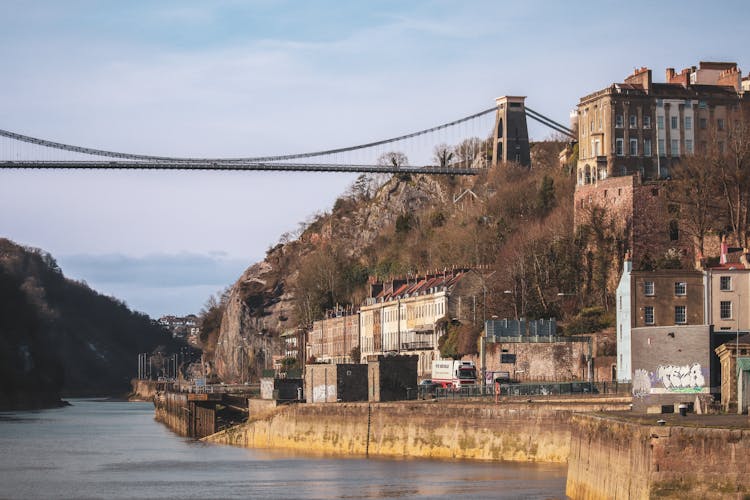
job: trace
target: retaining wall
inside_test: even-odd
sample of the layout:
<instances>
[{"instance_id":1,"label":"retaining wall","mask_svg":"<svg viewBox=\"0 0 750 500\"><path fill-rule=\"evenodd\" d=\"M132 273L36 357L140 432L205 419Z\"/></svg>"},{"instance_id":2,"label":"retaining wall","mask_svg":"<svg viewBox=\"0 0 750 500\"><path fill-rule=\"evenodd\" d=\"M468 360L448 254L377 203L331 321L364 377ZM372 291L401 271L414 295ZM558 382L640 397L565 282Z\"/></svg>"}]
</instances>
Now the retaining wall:
<instances>
[{"instance_id":1,"label":"retaining wall","mask_svg":"<svg viewBox=\"0 0 750 500\"><path fill-rule=\"evenodd\" d=\"M356 403L295 405L278 409L272 414L207 437L208 441L252 448L279 448L335 454L399 457L448 458L566 463L569 452L571 431L570 419L574 411L590 411L604 409L623 409L626 405L622 403L595 402L590 404L507 404L503 405L419 402L415 403Z\"/></svg>"},{"instance_id":2,"label":"retaining wall","mask_svg":"<svg viewBox=\"0 0 750 500\"><path fill-rule=\"evenodd\" d=\"M573 419L566 494L573 499L710 498L747 498L750 490L750 429L738 429L671 426L654 426L589 415L575 415Z\"/></svg>"}]
</instances>

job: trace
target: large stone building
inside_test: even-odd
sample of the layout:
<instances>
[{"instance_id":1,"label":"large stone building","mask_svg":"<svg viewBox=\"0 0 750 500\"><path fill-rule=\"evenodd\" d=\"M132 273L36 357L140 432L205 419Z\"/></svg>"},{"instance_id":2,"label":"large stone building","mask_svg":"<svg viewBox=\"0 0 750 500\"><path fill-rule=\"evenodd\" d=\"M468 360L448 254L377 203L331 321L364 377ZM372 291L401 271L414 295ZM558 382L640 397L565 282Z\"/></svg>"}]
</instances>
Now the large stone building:
<instances>
[{"instance_id":1,"label":"large stone building","mask_svg":"<svg viewBox=\"0 0 750 500\"><path fill-rule=\"evenodd\" d=\"M750 103L741 86L741 72L735 63L701 62L699 67L687 68L678 74L671 68L667 68L666 83L653 83L651 70L647 68L638 69L622 83L617 83L581 98L578 107L579 141L579 159L577 169L577 185L594 184L609 177L628 175L639 172L643 179L662 179L668 177L671 165L683 156L706 150L710 141L726 141L729 127L741 117L742 109L746 111Z\"/></svg>"},{"instance_id":2,"label":"large stone building","mask_svg":"<svg viewBox=\"0 0 750 500\"><path fill-rule=\"evenodd\" d=\"M665 83L653 83L651 69L638 69L622 83L617 83L581 98L577 108L579 152L575 198L575 225L587 223L596 207L602 207L615 223L617 229L626 242L636 269L644 260L661 258L670 248L684 256L693 255L693 242L680 229L678 220L663 191L663 180L669 178L671 169L683 157L710 151L720 154L725 150L731 127L744 117L750 117L750 93L743 90L741 72L735 63L701 62L699 66L685 69L679 74L669 67Z\"/></svg>"},{"instance_id":3,"label":"large stone building","mask_svg":"<svg viewBox=\"0 0 750 500\"><path fill-rule=\"evenodd\" d=\"M429 274L425 276L371 283L370 296L360 308L361 357L364 363L370 356L386 353L418 355L418 375L423 376L431 372L432 360L439 359L438 340L444 333L448 321L468 322L481 325L483 320L484 282L480 272L468 269L455 269L441 273Z\"/></svg>"}]
</instances>

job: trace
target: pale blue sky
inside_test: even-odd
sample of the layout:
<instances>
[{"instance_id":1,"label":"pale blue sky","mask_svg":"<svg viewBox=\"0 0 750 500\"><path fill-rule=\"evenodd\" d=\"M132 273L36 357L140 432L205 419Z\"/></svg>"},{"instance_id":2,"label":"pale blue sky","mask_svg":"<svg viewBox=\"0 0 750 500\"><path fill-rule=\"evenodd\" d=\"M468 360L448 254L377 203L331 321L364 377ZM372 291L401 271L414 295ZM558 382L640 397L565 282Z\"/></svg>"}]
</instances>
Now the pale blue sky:
<instances>
[{"instance_id":1,"label":"pale blue sky","mask_svg":"<svg viewBox=\"0 0 750 500\"><path fill-rule=\"evenodd\" d=\"M490 107L498 95L527 95L529 106L563 123L580 96L622 79L635 67L650 66L660 82L668 65L680 69L703 60L731 60L750 71L747 49L748 6L745 2L647 1L546 2L262 1L0 1L0 128L67 143L132 152L187 156L244 156L314 150L366 142L438 124ZM351 175L329 174L5 171L0 173L0 235L52 252L67 274L152 315L196 313L210 293L232 283L246 267L263 257L265 250L314 211L327 209L353 179ZM549 133L532 124L531 135L539 140Z\"/></svg>"}]
</instances>

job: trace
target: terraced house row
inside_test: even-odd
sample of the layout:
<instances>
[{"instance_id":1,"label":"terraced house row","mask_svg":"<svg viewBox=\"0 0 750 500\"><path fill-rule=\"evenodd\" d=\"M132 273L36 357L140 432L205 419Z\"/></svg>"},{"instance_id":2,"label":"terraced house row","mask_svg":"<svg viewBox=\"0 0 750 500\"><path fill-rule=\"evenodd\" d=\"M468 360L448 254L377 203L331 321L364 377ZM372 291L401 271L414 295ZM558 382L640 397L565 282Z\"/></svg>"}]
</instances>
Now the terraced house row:
<instances>
[{"instance_id":1,"label":"terraced house row","mask_svg":"<svg viewBox=\"0 0 750 500\"><path fill-rule=\"evenodd\" d=\"M405 354L418 356L418 376L430 374L433 359L439 359L438 340L445 332L449 320L481 325L484 319L485 290L482 269L458 268L414 277L393 279L386 281L371 280L368 297L358 310L350 309L338 309L327 312L324 319L314 322L307 341L308 359L336 363L366 362L369 356L386 354ZM359 359L352 359L352 353L359 355Z\"/></svg>"}]
</instances>

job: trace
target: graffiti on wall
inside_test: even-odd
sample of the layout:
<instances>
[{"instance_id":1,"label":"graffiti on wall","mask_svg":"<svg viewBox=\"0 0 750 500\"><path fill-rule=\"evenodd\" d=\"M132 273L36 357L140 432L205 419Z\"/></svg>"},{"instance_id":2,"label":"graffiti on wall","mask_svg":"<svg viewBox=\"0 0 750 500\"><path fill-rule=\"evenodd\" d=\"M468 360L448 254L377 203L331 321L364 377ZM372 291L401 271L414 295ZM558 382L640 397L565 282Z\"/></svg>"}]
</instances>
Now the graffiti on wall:
<instances>
[{"instance_id":1,"label":"graffiti on wall","mask_svg":"<svg viewBox=\"0 0 750 500\"><path fill-rule=\"evenodd\" d=\"M312 402L328 402L329 395L335 402L336 386L334 385L317 385L313 387Z\"/></svg>"},{"instance_id":2,"label":"graffiti on wall","mask_svg":"<svg viewBox=\"0 0 750 500\"><path fill-rule=\"evenodd\" d=\"M701 366L698 362L691 365L673 365L659 366L657 372L657 377L668 391L675 392L700 392L705 385L705 378L702 372Z\"/></svg>"},{"instance_id":3,"label":"graffiti on wall","mask_svg":"<svg viewBox=\"0 0 750 500\"><path fill-rule=\"evenodd\" d=\"M649 374L646 370L642 369L637 369L634 373L632 384L632 388L633 396L636 397L641 398L647 395L651 392L651 380Z\"/></svg>"},{"instance_id":4,"label":"graffiti on wall","mask_svg":"<svg viewBox=\"0 0 750 500\"><path fill-rule=\"evenodd\" d=\"M705 392L706 386L704 370L699 363L682 365L660 365L655 372L649 372L643 368L634 370L632 385L632 392L634 397L642 398L650 394L679 393L700 393Z\"/></svg>"}]
</instances>

